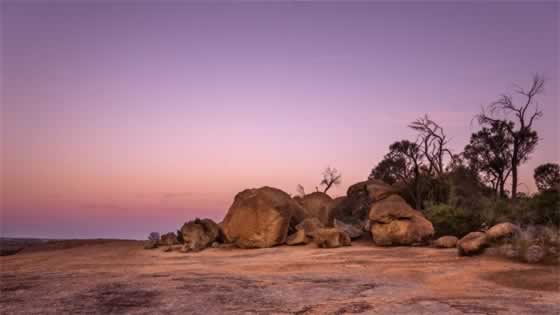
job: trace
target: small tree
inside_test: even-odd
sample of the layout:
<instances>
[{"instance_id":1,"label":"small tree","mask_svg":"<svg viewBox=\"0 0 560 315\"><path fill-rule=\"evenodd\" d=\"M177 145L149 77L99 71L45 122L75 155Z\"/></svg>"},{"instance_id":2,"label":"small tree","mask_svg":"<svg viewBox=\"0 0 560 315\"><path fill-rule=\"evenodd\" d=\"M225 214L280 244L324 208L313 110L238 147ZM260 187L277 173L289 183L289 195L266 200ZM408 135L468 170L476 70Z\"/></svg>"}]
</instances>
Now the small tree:
<instances>
[{"instance_id":1,"label":"small tree","mask_svg":"<svg viewBox=\"0 0 560 315\"><path fill-rule=\"evenodd\" d=\"M320 186L324 187L323 193L327 193L328 190L334 185L339 185L341 182L341 178L342 174L338 172L337 168L332 168L329 166L324 170L323 174L323 178L320 184Z\"/></svg>"},{"instance_id":2,"label":"small tree","mask_svg":"<svg viewBox=\"0 0 560 315\"><path fill-rule=\"evenodd\" d=\"M184 244L184 240L183 235L181 229L177 230L177 240L179 244Z\"/></svg>"},{"instance_id":3,"label":"small tree","mask_svg":"<svg viewBox=\"0 0 560 315\"><path fill-rule=\"evenodd\" d=\"M389 145L390 152L385 155L383 160L371 171L370 178L380 179L391 184L398 182L404 183L410 196L414 201L417 209L421 209L422 203L422 196L423 182L421 177L423 169L422 164L423 156L418 144L406 140L402 140Z\"/></svg>"},{"instance_id":4,"label":"small tree","mask_svg":"<svg viewBox=\"0 0 560 315\"><path fill-rule=\"evenodd\" d=\"M429 175L435 174L438 177L442 176L445 171L445 157L452 159L453 155L447 146L448 142L448 139L442 127L427 115L416 120L408 126L419 133L417 143L422 153L423 157L427 160L428 164L427 170Z\"/></svg>"},{"instance_id":5,"label":"small tree","mask_svg":"<svg viewBox=\"0 0 560 315\"><path fill-rule=\"evenodd\" d=\"M555 163L546 163L535 168L534 173L534 178L537 188L542 192L550 190L554 188L555 186L560 184L560 166Z\"/></svg>"},{"instance_id":6,"label":"small tree","mask_svg":"<svg viewBox=\"0 0 560 315\"><path fill-rule=\"evenodd\" d=\"M491 123L491 127L485 127L481 130L471 135L470 143L464 148L464 156L467 160L471 169L481 175L481 179L492 187L498 197L502 198L506 197L505 190L505 184L512 170L511 161L513 140L507 129L512 127L513 123L501 121L496 121Z\"/></svg>"},{"instance_id":7,"label":"small tree","mask_svg":"<svg viewBox=\"0 0 560 315\"><path fill-rule=\"evenodd\" d=\"M148 240L151 241L159 242L160 238L160 234L157 232L151 232L148 237Z\"/></svg>"}]
</instances>

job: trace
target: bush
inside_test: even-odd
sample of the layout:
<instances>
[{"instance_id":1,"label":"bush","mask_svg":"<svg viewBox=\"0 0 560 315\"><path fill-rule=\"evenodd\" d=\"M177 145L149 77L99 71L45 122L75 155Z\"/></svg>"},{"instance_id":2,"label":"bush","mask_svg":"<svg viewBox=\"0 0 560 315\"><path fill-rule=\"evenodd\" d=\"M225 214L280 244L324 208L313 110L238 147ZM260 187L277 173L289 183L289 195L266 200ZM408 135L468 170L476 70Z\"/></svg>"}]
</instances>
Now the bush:
<instances>
[{"instance_id":1,"label":"bush","mask_svg":"<svg viewBox=\"0 0 560 315\"><path fill-rule=\"evenodd\" d=\"M159 242L160 238L160 234L157 232L151 232L148 237L148 240L151 241Z\"/></svg>"},{"instance_id":2,"label":"bush","mask_svg":"<svg viewBox=\"0 0 560 315\"><path fill-rule=\"evenodd\" d=\"M490 199L486 199L483 204L480 214L482 221L491 226L497 223L504 222L512 222L522 226L537 225L547 225L560 226L560 194L552 191L548 191L529 197L522 197L515 200L507 200L503 199L499 200Z\"/></svg>"},{"instance_id":3,"label":"bush","mask_svg":"<svg viewBox=\"0 0 560 315\"><path fill-rule=\"evenodd\" d=\"M179 244L184 244L184 240L183 235L181 230L179 230L181 229L177 230L177 240Z\"/></svg>"},{"instance_id":4,"label":"bush","mask_svg":"<svg viewBox=\"0 0 560 315\"><path fill-rule=\"evenodd\" d=\"M536 263L548 260L558 263L560 255L560 232L557 227L551 226L540 226L532 225L522 229L511 238L503 243L500 248L500 252L502 255L512 259L520 260L531 263Z\"/></svg>"},{"instance_id":5,"label":"bush","mask_svg":"<svg viewBox=\"0 0 560 315\"><path fill-rule=\"evenodd\" d=\"M452 235L460 238L472 231L474 231L481 227L479 218L470 211L462 208L457 208L447 204L437 204L435 205L429 205L425 211L424 211L427 218L431 221L434 226L436 237L447 235Z\"/></svg>"}]
</instances>

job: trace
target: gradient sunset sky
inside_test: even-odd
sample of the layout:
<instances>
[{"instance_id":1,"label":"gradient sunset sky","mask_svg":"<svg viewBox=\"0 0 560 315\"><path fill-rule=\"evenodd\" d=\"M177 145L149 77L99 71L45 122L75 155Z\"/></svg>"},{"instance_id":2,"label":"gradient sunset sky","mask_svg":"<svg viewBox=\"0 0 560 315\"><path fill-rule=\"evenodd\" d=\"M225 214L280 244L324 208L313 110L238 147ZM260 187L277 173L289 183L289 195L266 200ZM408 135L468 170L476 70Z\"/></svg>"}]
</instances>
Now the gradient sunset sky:
<instances>
[{"instance_id":1,"label":"gradient sunset sky","mask_svg":"<svg viewBox=\"0 0 560 315\"><path fill-rule=\"evenodd\" d=\"M365 179L393 141L415 138L407 123L428 112L450 135L453 150L460 153L477 126L471 119L485 105L518 86L527 86L535 72L546 77L545 94L538 99L545 116L535 126L542 139L531 160L521 168L522 191L535 191L531 173L538 164L559 161L559 2L436 2L226 3L106 1L89 2L1 1L1 115L2 165L1 236L143 238L151 231L174 231L186 220L199 216L221 220L236 193L246 188L270 185L293 194L298 183L310 191L319 183L322 170L329 165L341 170L344 183L331 191L333 196L343 195L349 184Z\"/></svg>"}]
</instances>

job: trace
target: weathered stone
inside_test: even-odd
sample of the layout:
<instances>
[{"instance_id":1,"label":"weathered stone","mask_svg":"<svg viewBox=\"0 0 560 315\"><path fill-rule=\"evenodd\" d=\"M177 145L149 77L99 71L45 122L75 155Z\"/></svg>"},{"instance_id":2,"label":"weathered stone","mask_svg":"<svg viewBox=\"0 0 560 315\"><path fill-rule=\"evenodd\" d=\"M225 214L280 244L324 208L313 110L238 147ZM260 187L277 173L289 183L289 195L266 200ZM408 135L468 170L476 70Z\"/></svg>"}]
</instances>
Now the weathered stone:
<instances>
[{"instance_id":1,"label":"weathered stone","mask_svg":"<svg viewBox=\"0 0 560 315\"><path fill-rule=\"evenodd\" d=\"M458 240L458 238L454 236L443 236L434 241L434 246L440 248L455 248Z\"/></svg>"},{"instance_id":2,"label":"weathered stone","mask_svg":"<svg viewBox=\"0 0 560 315\"><path fill-rule=\"evenodd\" d=\"M223 231L226 242L235 243L238 247L245 248L259 248L270 247L285 243L287 235L291 225L295 226L300 219L303 220L304 209L286 193L278 189L269 187L263 187L258 189L248 189L241 192L236 195L233 203L223 221Z\"/></svg>"},{"instance_id":3,"label":"weathered stone","mask_svg":"<svg viewBox=\"0 0 560 315\"><path fill-rule=\"evenodd\" d=\"M330 196L325 193L319 192L315 192L299 198L293 198L304 208L304 218L316 217L324 226L332 225L332 222L328 222L332 215L330 213L335 204L333 200Z\"/></svg>"},{"instance_id":4,"label":"weathered stone","mask_svg":"<svg viewBox=\"0 0 560 315\"><path fill-rule=\"evenodd\" d=\"M316 231L314 237L314 241L318 247L323 248L335 248L345 246L351 246L351 239L346 233L342 232L335 228L323 228Z\"/></svg>"},{"instance_id":5,"label":"weathered stone","mask_svg":"<svg viewBox=\"0 0 560 315\"><path fill-rule=\"evenodd\" d=\"M458 254L461 256L467 256L479 254L483 252L488 245L488 238L485 232L471 232L462 238L457 242Z\"/></svg>"},{"instance_id":6,"label":"weathered stone","mask_svg":"<svg viewBox=\"0 0 560 315\"><path fill-rule=\"evenodd\" d=\"M489 229L486 233L486 234L491 241L499 240L500 239L510 237L514 235L520 231L519 227L518 226L508 222L504 222L506 223L500 223L495 225Z\"/></svg>"},{"instance_id":7,"label":"weathered stone","mask_svg":"<svg viewBox=\"0 0 560 315\"><path fill-rule=\"evenodd\" d=\"M367 195L372 202L378 201L398 192L395 188L391 186L380 180L374 179L369 180L357 183L349 187L347 191L347 196Z\"/></svg>"},{"instance_id":8,"label":"weathered stone","mask_svg":"<svg viewBox=\"0 0 560 315\"><path fill-rule=\"evenodd\" d=\"M298 230L304 230L306 236L313 238L315 233L317 230L325 227L320 221L319 219L312 217L311 218L307 218L297 225L296 228Z\"/></svg>"},{"instance_id":9,"label":"weathered stone","mask_svg":"<svg viewBox=\"0 0 560 315\"><path fill-rule=\"evenodd\" d=\"M424 242L433 236L434 232L432 223L428 220L418 211L411 208L402 197L396 195L392 195L372 204L369 214L369 219L371 223L371 232L374 242L378 245L386 246L391 245L410 245Z\"/></svg>"},{"instance_id":10,"label":"weathered stone","mask_svg":"<svg viewBox=\"0 0 560 315\"><path fill-rule=\"evenodd\" d=\"M209 219L198 219L185 223L181 229L181 234L182 232L184 242L183 251L198 251L208 247L219 238L220 234L220 228L213 220Z\"/></svg>"}]
</instances>

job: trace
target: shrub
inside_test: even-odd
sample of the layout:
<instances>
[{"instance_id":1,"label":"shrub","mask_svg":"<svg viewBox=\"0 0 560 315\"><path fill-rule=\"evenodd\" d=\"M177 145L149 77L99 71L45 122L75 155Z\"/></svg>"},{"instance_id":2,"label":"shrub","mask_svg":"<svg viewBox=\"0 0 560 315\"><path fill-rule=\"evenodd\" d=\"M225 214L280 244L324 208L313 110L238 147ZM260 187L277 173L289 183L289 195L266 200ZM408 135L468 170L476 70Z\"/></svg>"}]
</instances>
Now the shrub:
<instances>
[{"instance_id":1,"label":"shrub","mask_svg":"<svg viewBox=\"0 0 560 315\"><path fill-rule=\"evenodd\" d=\"M159 242L160 238L160 234L157 232L151 232L148 237L148 240L151 241Z\"/></svg>"},{"instance_id":2,"label":"shrub","mask_svg":"<svg viewBox=\"0 0 560 315\"><path fill-rule=\"evenodd\" d=\"M551 226L543 226L531 225L522 229L511 238L503 243L500 248L500 253L506 257L531 263L537 263L546 260L550 260L557 263L559 262L560 248L560 232L557 227Z\"/></svg>"},{"instance_id":3,"label":"shrub","mask_svg":"<svg viewBox=\"0 0 560 315\"><path fill-rule=\"evenodd\" d=\"M182 232L179 228L179 230L177 230L177 240L179 244L184 244L184 241Z\"/></svg>"},{"instance_id":4,"label":"shrub","mask_svg":"<svg viewBox=\"0 0 560 315\"><path fill-rule=\"evenodd\" d=\"M437 237L445 235L451 235L459 237L459 238L467 234L472 231L477 230L480 226L480 219L470 211L462 208L457 208L447 204L436 204L434 205L429 205L425 211L424 211L427 218L431 221L434 226L435 232Z\"/></svg>"}]
</instances>

